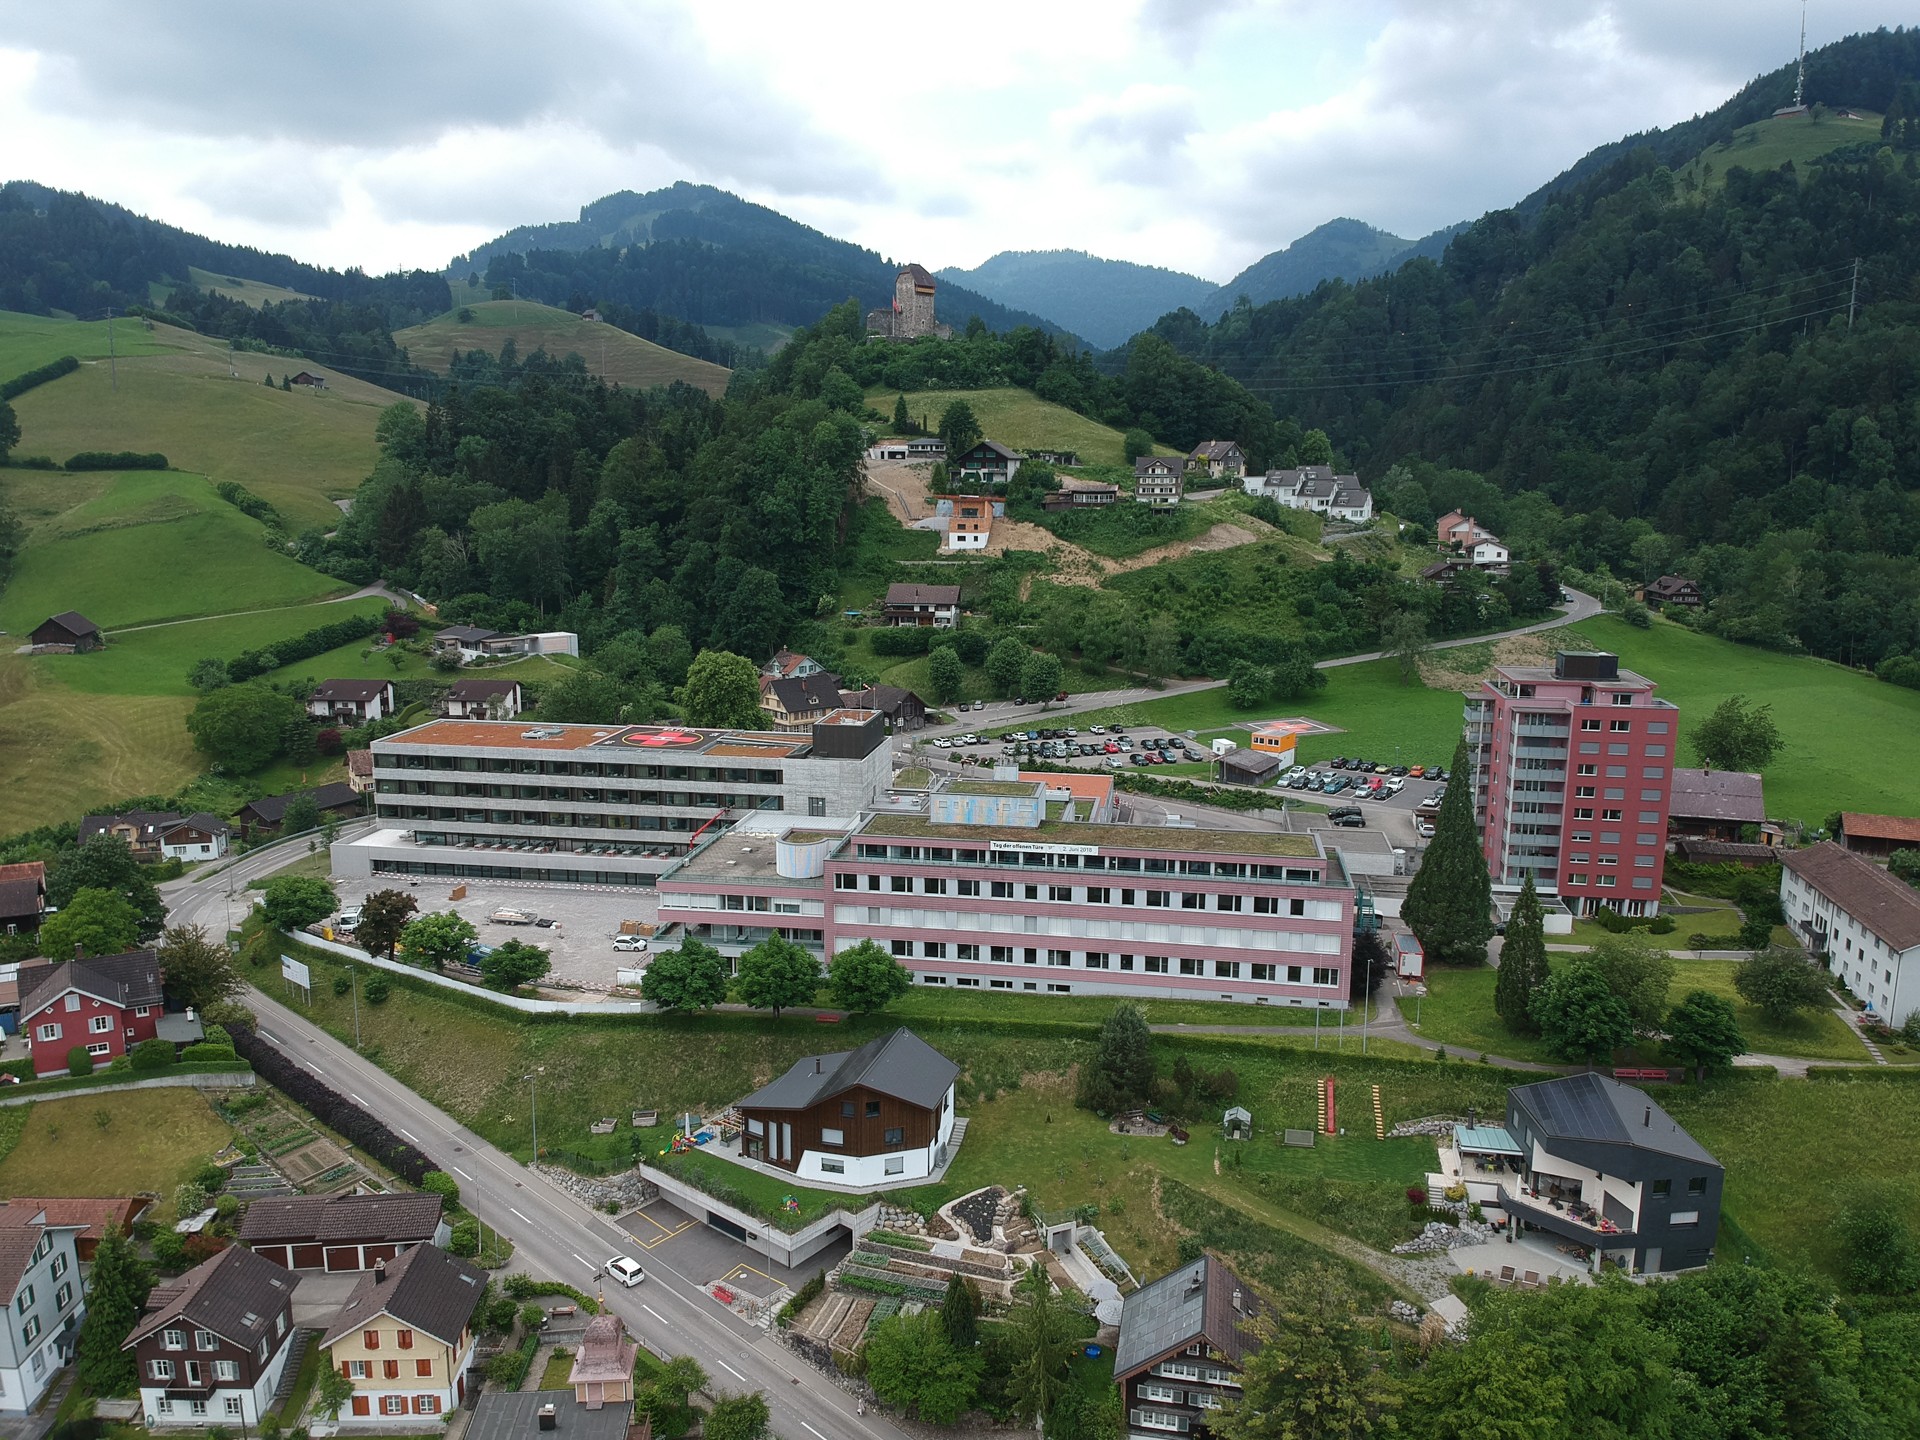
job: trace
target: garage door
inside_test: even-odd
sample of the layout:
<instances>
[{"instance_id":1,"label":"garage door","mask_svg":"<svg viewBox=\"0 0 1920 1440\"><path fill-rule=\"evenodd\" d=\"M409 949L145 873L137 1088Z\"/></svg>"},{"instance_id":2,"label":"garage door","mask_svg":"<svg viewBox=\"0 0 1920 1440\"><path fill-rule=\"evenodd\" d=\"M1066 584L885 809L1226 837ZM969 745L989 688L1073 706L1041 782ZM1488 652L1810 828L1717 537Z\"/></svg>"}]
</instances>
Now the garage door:
<instances>
[{"instance_id":1,"label":"garage door","mask_svg":"<svg viewBox=\"0 0 1920 1440\"><path fill-rule=\"evenodd\" d=\"M319 1270L325 1267L325 1254L323 1246L316 1244L306 1244L291 1246L292 1260L291 1268L297 1270Z\"/></svg>"},{"instance_id":2,"label":"garage door","mask_svg":"<svg viewBox=\"0 0 1920 1440\"><path fill-rule=\"evenodd\" d=\"M707 1218L709 1226L737 1240L744 1241L748 1240L748 1233L745 1228L717 1213L709 1212Z\"/></svg>"}]
</instances>

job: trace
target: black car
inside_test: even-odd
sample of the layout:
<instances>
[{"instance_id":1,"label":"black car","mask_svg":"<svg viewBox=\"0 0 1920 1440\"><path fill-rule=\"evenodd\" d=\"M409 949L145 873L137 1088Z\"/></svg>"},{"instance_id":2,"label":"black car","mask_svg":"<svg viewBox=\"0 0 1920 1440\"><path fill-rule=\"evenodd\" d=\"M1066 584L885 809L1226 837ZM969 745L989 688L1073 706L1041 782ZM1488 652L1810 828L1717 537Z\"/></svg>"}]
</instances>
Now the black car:
<instances>
[{"instance_id":1,"label":"black car","mask_svg":"<svg viewBox=\"0 0 1920 1440\"><path fill-rule=\"evenodd\" d=\"M1328 819L1337 822L1346 818L1362 816L1363 812L1357 805L1332 808L1328 813Z\"/></svg>"},{"instance_id":2,"label":"black car","mask_svg":"<svg viewBox=\"0 0 1920 1440\"><path fill-rule=\"evenodd\" d=\"M1342 770L1346 769L1349 763L1348 757L1342 756L1337 756L1329 762L1330 767L1337 770Z\"/></svg>"},{"instance_id":3,"label":"black car","mask_svg":"<svg viewBox=\"0 0 1920 1440\"><path fill-rule=\"evenodd\" d=\"M1389 773L1393 776L1400 777L1408 776L1409 768L1406 764L1395 764L1391 769Z\"/></svg>"}]
</instances>

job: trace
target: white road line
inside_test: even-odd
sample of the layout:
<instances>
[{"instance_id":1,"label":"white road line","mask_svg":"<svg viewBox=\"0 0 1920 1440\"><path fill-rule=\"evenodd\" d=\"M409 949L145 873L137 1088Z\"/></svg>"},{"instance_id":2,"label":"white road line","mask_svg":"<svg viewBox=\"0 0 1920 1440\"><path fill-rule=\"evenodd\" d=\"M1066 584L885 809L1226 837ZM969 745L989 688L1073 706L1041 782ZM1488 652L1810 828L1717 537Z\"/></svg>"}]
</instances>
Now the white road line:
<instances>
[{"instance_id":1,"label":"white road line","mask_svg":"<svg viewBox=\"0 0 1920 1440\"><path fill-rule=\"evenodd\" d=\"M366 1102L356 1094L350 1092L350 1098L357 1103L364 1105Z\"/></svg>"},{"instance_id":2,"label":"white road line","mask_svg":"<svg viewBox=\"0 0 1920 1440\"><path fill-rule=\"evenodd\" d=\"M324 1077L325 1072L318 1067L308 1062L300 1062L317 1075L321 1075Z\"/></svg>"},{"instance_id":3,"label":"white road line","mask_svg":"<svg viewBox=\"0 0 1920 1440\"><path fill-rule=\"evenodd\" d=\"M406 1139L416 1144L420 1143L418 1138L403 1128L400 1128L398 1132Z\"/></svg>"},{"instance_id":4,"label":"white road line","mask_svg":"<svg viewBox=\"0 0 1920 1440\"><path fill-rule=\"evenodd\" d=\"M720 1360L716 1357L715 1362L732 1374L744 1382L747 1377L724 1360Z\"/></svg>"},{"instance_id":5,"label":"white road line","mask_svg":"<svg viewBox=\"0 0 1920 1440\"><path fill-rule=\"evenodd\" d=\"M570 1252L576 1260L581 1262L583 1264L592 1264L576 1252Z\"/></svg>"},{"instance_id":6,"label":"white road line","mask_svg":"<svg viewBox=\"0 0 1920 1440\"><path fill-rule=\"evenodd\" d=\"M470 1182L473 1180L473 1177L458 1166L449 1166L454 1172Z\"/></svg>"},{"instance_id":7,"label":"white road line","mask_svg":"<svg viewBox=\"0 0 1920 1440\"><path fill-rule=\"evenodd\" d=\"M665 1318L651 1307L643 1302L642 1309L659 1321L664 1324L668 1323Z\"/></svg>"},{"instance_id":8,"label":"white road line","mask_svg":"<svg viewBox=\"0 0 1920 1440\"><path fill-rule=\"evenodd\" d=\"M534 1223L529 1218L516 1209L509 1207L511 1213L524 1222L530 1225Z\"/></svg>"},{"instance_id":9,"label":"white road line","mask_svg":"<svg viewBox=\"0 0 1920 1440\"><path fill-rule=\"evenodd\" d=\"M278 1045L285 1044L279 1038L262 1029L258 1033L270 1043Z\"/></svg>"},{"instance_id":10,"label":"white road line","mask_svg":"<svg viewBox=\"0 0 1920 1440\"><path fill-rule=\"evenodd\" d=\"M808 1423L803 1420L800 1422L803 1428L815 1435L820 1437L820 1440L827 1440L826 1436Z\"/></svg>"}]
</instances>

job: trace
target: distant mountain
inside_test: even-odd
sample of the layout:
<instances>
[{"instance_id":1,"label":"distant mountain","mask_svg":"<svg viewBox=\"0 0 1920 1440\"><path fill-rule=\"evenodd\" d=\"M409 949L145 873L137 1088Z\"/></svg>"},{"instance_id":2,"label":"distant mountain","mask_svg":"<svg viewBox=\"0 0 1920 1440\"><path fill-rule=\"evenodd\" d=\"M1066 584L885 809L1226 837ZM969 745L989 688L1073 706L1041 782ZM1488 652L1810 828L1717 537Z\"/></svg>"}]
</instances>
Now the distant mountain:
<instances>
[{"instance_id":1,"label":"distant mountain","mask_svg":"<svg viewBox=\"0 0 1920 1440\"><path fill-rule=\"evenodd\" d=\"M1351 281L1383 272L1395 258L1415 243L1357 220L1343 217L1326 222L1289 245L1260 259L1226 284L1213 290L1196 308L1203 318L1214 319L1244 296L1256 306L1275 300L1312 292L1323 280L1338 278Z\"/></svg>"},{"instance_id":2,"label":"distant mountain","mask_svg":"<svg viewBox=\"0 0 1920 1440\"><path fill-rule=\"evenodd\" d=\"M963 286L1001 303L1036 313L1104 348L1115 348L1171 310L1198 305L1218 288L1212 282L1172 270L1098 257L1076 250L1001 252L970 271L951 267L935 272L941 281Z\"/></svg>"},{"instance_id":3,"label":"distant mountain","mask_svg":"<svg viewBox=\"0 0 1920 1440\"><path fill-rule=\"evenodd\" d=\"M855 296L867 308L891 302L898 263L713 187L682 182L651 193L619 192L582 207L579 220L520 227L450 262L449 276L481 275L488 285L512 284L518 297L575 310L609 302L647 309L702 325L730 327L767 323L788 326L813 324L829 308ZM1066 327L952 284L942 284L936 300L937 318L960 331L975 316L998 333L1023 325L1063 334Z\"/></svg>"}]
</instances>

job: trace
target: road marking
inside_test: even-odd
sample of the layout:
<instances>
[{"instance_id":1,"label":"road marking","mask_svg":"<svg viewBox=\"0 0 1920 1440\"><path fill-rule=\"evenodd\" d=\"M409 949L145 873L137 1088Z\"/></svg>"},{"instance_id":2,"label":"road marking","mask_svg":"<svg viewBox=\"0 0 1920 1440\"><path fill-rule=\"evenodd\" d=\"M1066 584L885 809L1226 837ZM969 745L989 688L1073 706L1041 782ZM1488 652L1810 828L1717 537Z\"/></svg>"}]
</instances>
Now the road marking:
<instances>
[{"instance_id":1,"label":"road marking","mask_svg":"<svg viewBox=\"0 0 1920 1440\"><path fill-rule=\"evenodd\" d=\"M530 1224L534 1223L529 1218L516 1209L509 1207L510 1212L525 1223Z\"/></svg>"},{"instance_id":2,"label":"road marking","mask_svg":"<svg viewBox=\"0 0 1920 1440\"><path fill-rule=\"evenodd\" d=\"M282 1045L285 1043L277 1037L262 1029L258 1033L270 1043L277 1045Z\"/></svg>"},{"instance_id":3,"label":"road marking","mask_svg":"<svg viewBox=\"0 0 1920 1440\"><path fill-rule=\"evenodd\" d=\"M308 1062L300 1062L317 1075L321 1075L324 1077L325 1072L318 1067Z\"/></svg>"},{"instance_id":4,"label":"road marking","mask_svg":"<svg viewBox=\"0 0 1920 1440\"><path fill-rule=\"evenodd\" d=\"M820 1437L820 1440L827 1440L827 1437L808 1423L803 1420L800 1422L804 1428L813 1434Z\"/></svg>"},{"instance_id":5,"label":"road marking","mask_svg":"<svg viewBox=\"0 0 1920 1440\"><path fill-rule=\"evenodd\" d=\"M664 1324L668 1323L664 1317L643 1302L642 1307L647 1313L651 1315L657 1320Z\"/></svg>"},{"instance_id":6,"label":"road marking","mask_svg":"<svg viewBox=\"0 0 1920 1440\"><path fill-rule=\"evenodd\" d=\"M350 1098L361 1105L365 1105L366 1103L363 1099L356 1094L350 1092Z\"/></svg>"},{"instance_id":7,"label":"road marking","mask_svg":"<svg viewBox=\"0 0 1920 1440\"><path fill-rule=\"evenodd\" d=\"M715 1362L732 1374L744 1382L747 1377L725 1361L715 1357Z\"/></svg>"},{"instance_id":8,"label":"road marking","mask_svg":"<svg viewBox=\"0 0 1920 1440\"><path fill-rule=\"evenodd\" d=\"M592 1264L576 1252L570 1252L576 1260L582 1262L580 1263L590 1265Z\"/></svg>"},{"instance_id":9,"label":"road marking","mask_svg":"<svg viewBox=\"0 0 1920 1440\"><path fill-rule=\"evenodd\" d=\"M398 1132L406 1139L416 1144L420 1143L416 1137L401 1127Z\"/></svg>"},{"instance_id":10,"label":"road marking","mask_svg":"<svg viewBox=\"0 0 1920 1440\"><path fill-rule=\"evenodd\" d=\"M473 1177L456 1165L448 1167L463 1178L471 1182Z\"/></svg>"}]
</instances>

